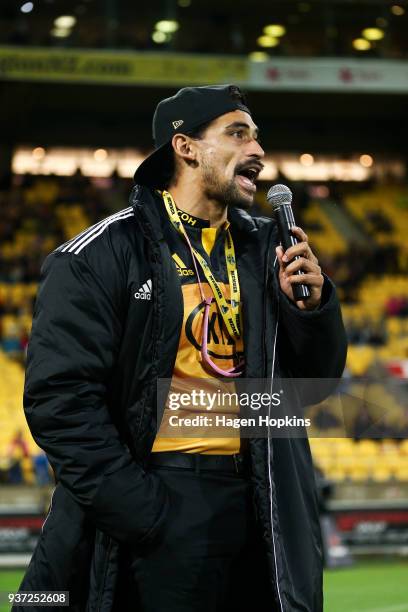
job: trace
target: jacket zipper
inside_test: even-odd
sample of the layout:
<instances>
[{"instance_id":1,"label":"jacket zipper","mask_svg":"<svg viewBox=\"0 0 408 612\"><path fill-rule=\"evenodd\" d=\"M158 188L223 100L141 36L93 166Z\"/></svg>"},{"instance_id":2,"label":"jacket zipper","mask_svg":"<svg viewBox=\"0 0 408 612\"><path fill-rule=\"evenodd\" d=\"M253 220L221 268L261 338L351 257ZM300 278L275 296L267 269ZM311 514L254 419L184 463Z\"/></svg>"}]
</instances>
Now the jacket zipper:
<instances>
[{"instance_id":1,"label":"jacket zipper","mask_svg":"<svg viewBox=\"0 0 408 612\"><path fill-rule=\"evenodd\" d=\"M154 266L162 263L162 252L159 244L151 239L151 232L149 228L149 224L146 220L142 211L139 217L139 222L143 233L149 244L151 254L150 256L150 260L152 275L152 280L157 281L157 274L155 274ZM158 362L158 355L159 339L158 326L153 326L154 332L152 339L152 363ZM143 401L141 416L136 434L136 438L138 437L142 425L146 402L146 396L145 394ZM153 318L156 318L158 308L158 304L155 293L153 296ZM153 282L153 287L157 286L157 282ZM174 356L173 367L175 362L176 356ZM157 375L155 380L157 380Z\"/></svg>"},{"instance_id":2,"label":"jacket zipper","mask_svg":"<svg viewBox=\"0 0 408 612\"><path fill-rule=\"evenodd\" d=\"M51 495L50 504L46 517L43 523L41 528L41 532L43 532L44 527L50 515L52 510L53 500L54 495L56 488L57 485L55 485Z\"/></svg>"},{"instance_id":3,"label":"jacket zipper","mask_svg":"<svg viewBox=\"0 0 408 612\"><path fill-rule=\"evenodd\" d=\"M102 597L104 593L104 587L106 580L107 571L109 562L110 554L113 543L112 538L109 537L109 541L108 548L106 553L106 557L104 563L102 580L96 607L96 612L100 612L101 609Z\"/></svg>"},{"instance_id":4,"label":"jacket zipper","mask_svg":"<svg viewBox=\"0 0 408 612\"><path fill-rule=\"evenodd\" d=\"M275 537L273 518L273 482L271 472L271 466L272 454L270 434L268 427L267 449L269 492L269 494L271 530L273 549L275 576L276 589L279 601L280 611L284 612L284 609L279 586ZM270 389L270 397L272 396L273 388L276 350L276 345L279 320L279 297L277 301L278 307L274 336L273 341L273 346L272 365L270 377L271 378ZM268 286L269 272L269 268L268 263L270 250L271 238L269 238L266 260L265 286L264 311L264 321L266 325L266 308L267 300L266 295ZM264 346L264 371L267 376L266 367L266 335L265 333ZM269 403L268 412L268 419L271 419L271 403ZM276 262L276 257L274 261L274 267Z\"/></svg>"}]
</instances>

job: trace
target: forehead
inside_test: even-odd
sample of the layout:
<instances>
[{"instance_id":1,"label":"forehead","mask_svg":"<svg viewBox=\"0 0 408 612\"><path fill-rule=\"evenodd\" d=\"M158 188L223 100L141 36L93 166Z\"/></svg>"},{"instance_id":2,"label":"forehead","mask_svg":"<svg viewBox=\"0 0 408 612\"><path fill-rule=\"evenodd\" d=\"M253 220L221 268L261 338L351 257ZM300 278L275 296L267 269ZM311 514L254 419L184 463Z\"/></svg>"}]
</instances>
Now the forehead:
<instances>
[{"instance_id":1,"label":"forehead","mask_svg":"<svg viewBox=\"0 0 408 612\"><path fill-rule=\"evenodd\" d=\"M257 125L254 122L249 114L244 111L236 110L222 115L213 120L208 128L208 131L212 130L219 131L223 130L230 125L236 123L240 123L248 125L251 130L253 131L258 129Z\"/></svg>"}]
</instances>

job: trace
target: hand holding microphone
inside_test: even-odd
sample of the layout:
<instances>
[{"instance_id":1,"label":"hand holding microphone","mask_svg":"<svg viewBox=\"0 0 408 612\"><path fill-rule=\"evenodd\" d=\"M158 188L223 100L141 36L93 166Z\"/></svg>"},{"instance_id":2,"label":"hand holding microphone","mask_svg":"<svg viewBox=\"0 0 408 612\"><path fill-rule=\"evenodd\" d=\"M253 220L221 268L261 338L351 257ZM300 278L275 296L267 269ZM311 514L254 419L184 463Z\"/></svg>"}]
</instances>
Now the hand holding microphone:
<instances>
[{"instance_id":1,"label":"hand holding microphone","mask_svg":"<svg viewBox=\"0 0 408 612\"><path fill-rule=\"evenodd\" d=\"M308 243L308 237L302 229L296 226L291 205L292 199L292 193L286 185L275 185L268 191L267 201L272 205L278 225L279 233L282 246L275 248L279 263L279 279L281 288L287 297L296 303L299 308L305 310L314 310L320 305L322 289L324 279L322 275L320 266Z\"/></svg>"}]
</instances>

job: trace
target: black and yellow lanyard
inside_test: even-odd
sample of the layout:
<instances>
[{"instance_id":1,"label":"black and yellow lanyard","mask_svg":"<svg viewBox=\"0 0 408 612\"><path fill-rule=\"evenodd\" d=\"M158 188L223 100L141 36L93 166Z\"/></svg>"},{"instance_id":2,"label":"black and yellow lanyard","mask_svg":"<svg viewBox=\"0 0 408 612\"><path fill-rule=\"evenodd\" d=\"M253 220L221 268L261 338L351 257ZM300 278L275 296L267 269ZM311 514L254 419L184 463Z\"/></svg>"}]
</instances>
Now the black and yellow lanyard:
<instances>
[{"instance_id":1,"label":"black and yellow lanyard","mask_svg":"<svg viewBox=\"0 0 408 612\"><path fill-rule=\"evenodd\" d=\"M225 325L231 338L239 339L241 335L240 304L240 289L236 264L235 251L231 235L229 229L226 230L225 243L225 254L229 285L231 294L230 299L231 304L229 305L218 282L216 280L207 262L197 250L192 246L185 229L181 221L173 198L169 192L163 190L162 195L166 209L172 224L179 234L183 236L187 242L193 256L193 262L195 267L202 299L206 304L209 300L205 296L201 285L195 260L199 263L206 279L210 286Z\"/></svg>"}]
</instances>

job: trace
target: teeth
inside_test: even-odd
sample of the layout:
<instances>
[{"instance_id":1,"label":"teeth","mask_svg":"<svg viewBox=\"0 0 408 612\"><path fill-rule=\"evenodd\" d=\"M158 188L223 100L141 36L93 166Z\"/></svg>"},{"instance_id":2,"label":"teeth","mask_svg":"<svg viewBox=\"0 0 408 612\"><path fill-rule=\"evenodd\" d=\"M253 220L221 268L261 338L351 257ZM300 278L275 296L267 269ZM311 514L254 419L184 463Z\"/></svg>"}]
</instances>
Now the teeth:
<instances>
[{"instance_id":1,"label":"teeth","mask_svg":"<svg viewBox=\"0 0 408 612\"><path fill-rule=\"evenodd\" d=\"M241 176L243 176L249 180L253 183L254 183L257 178L259 173L259 169L255 167L243 167L240 172L242 173Z\"/></svg>"}]
</instances>

